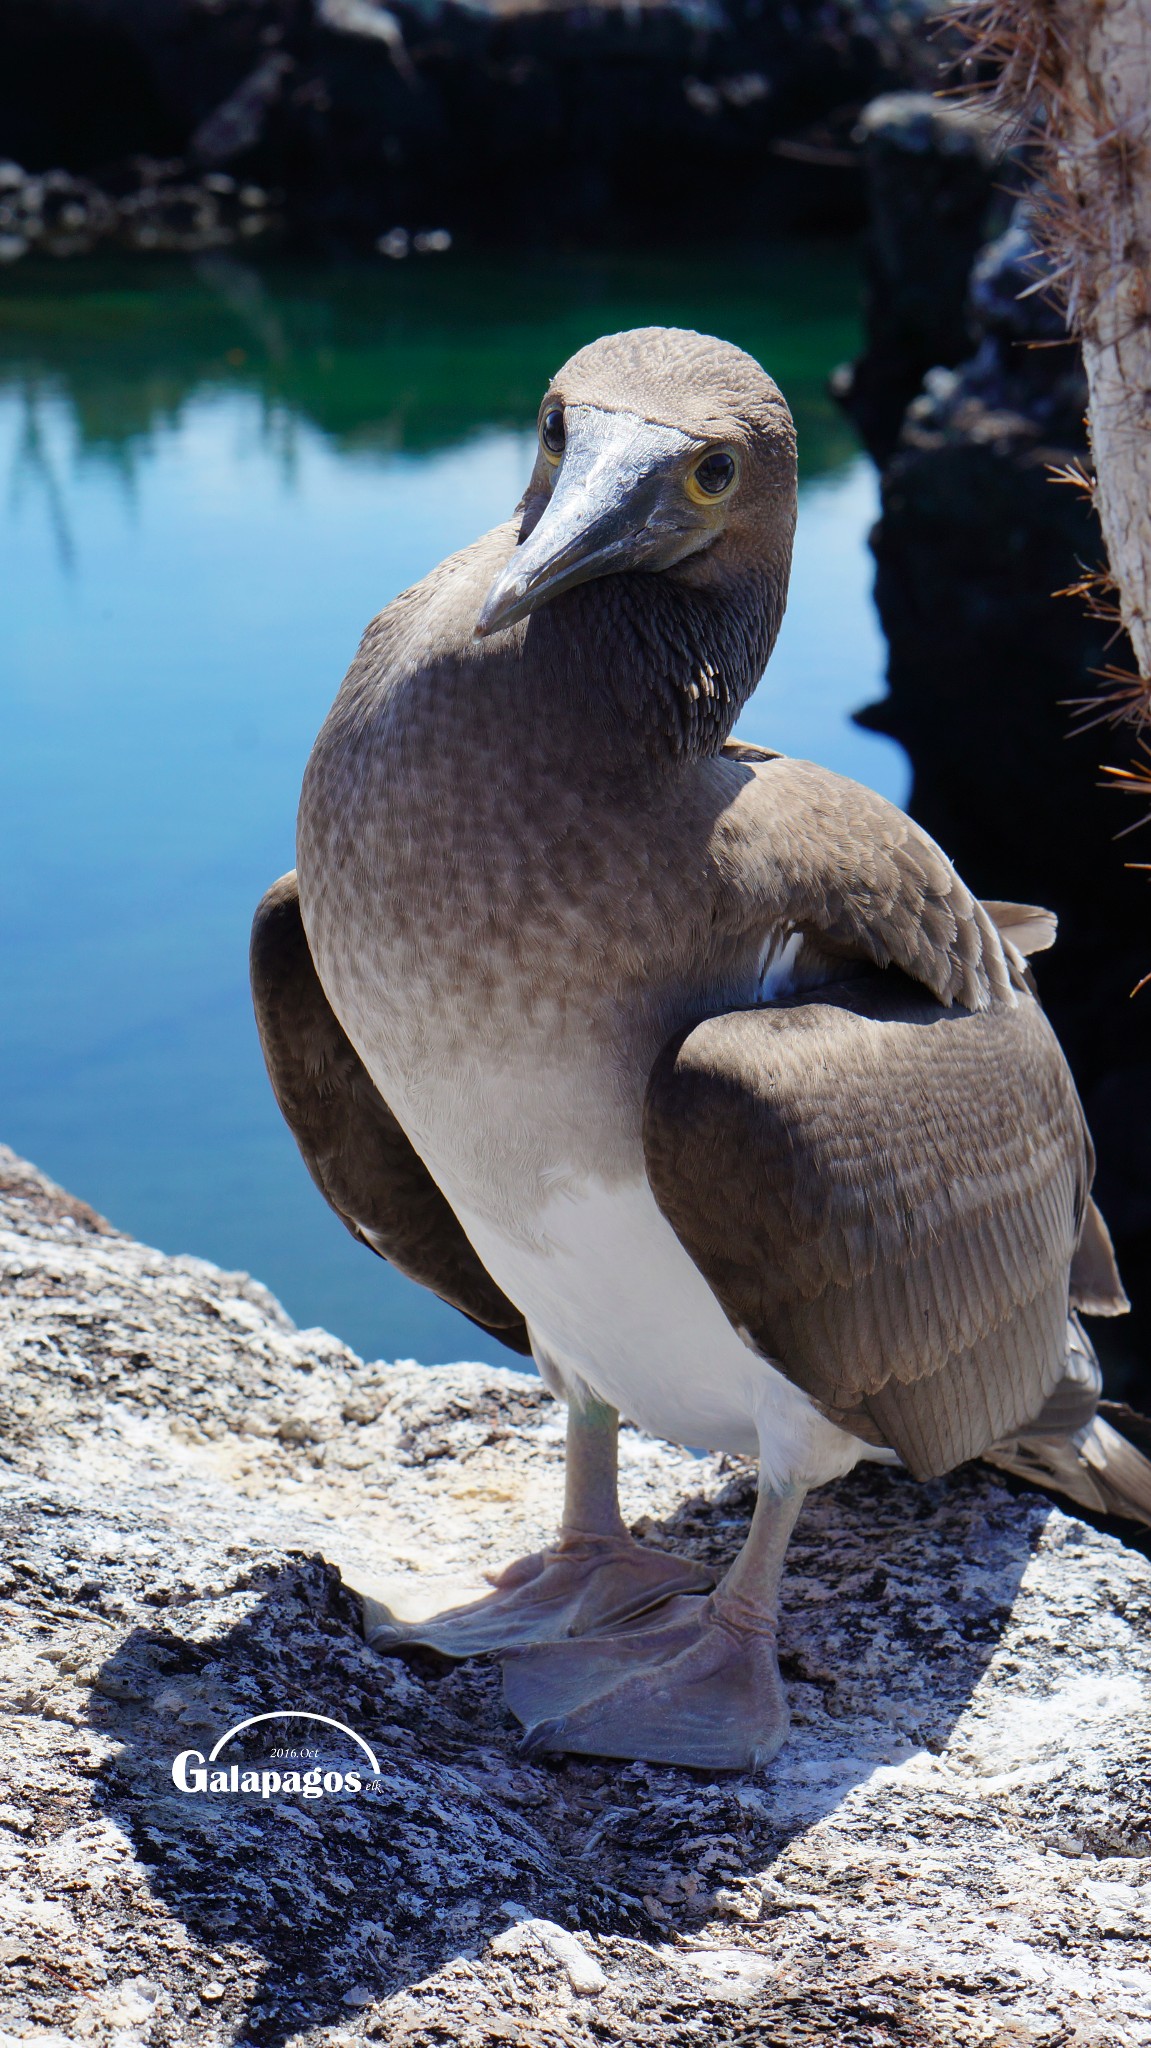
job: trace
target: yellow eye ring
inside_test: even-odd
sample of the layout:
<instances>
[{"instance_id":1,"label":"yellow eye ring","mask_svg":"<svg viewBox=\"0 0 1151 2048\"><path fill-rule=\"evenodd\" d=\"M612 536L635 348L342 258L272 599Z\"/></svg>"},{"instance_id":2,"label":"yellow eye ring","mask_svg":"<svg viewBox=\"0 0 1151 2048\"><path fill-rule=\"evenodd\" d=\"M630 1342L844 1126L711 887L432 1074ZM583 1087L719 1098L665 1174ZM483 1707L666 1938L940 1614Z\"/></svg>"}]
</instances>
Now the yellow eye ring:
<instances>
[{"instance_id":1,"label":"yellow eye ring","mask_svg":"<svg viewBox=\"0 0 1151 2048\"><path fill-rule=\"evenodd\" d=\"M739 471L737 459L730 450L721 447L708 450L695 465L684 482L687 493L696 505L705 506L714 504L731 493L738 479Z\"/></svg>"}]
</instances>

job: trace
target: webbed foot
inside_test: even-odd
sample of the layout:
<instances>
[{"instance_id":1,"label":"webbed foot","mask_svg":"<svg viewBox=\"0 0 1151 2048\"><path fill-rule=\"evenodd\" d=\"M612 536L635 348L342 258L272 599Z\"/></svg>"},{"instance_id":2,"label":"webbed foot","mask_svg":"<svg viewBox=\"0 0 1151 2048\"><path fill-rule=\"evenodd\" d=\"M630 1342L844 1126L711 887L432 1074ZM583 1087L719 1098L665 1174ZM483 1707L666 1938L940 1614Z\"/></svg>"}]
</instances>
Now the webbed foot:
<instances>
[{"instance_id":1,"label":"webbed foot","mask_svg":"<svg viewBox=\"0 0 1151 2048\"><path fill-rule=\"evenodd\" d=\"M455 1659L532 1645L549 1645L617 1629L677 1594L702 1594L715 1584L714 1575L690 1561L649 1548L625 1536L566 1538L556 1547L516 1561L493 1579L493 1593L420 1621L405 1622L381 1602L364 1598L364 1630L367 1643L385 1654L423 1647Z\"/></svg>"},{"instance_id":2,"label":"webbed foot","mask_svg":"<svg viewBox=\"0 0 1151 2048\"><path fill-rule=\"evenodd\" d=\"M522 1747L531 1755L556 1750L715 1770L755 1770L770 1761L785 1739L790 1719L778 1667L774 1629L734 1619L713 1597L669 1600L662 1612L616 1634L516 1651L504 1662L504 1697L526 1731Z\"/></svg>"}]
</instances>

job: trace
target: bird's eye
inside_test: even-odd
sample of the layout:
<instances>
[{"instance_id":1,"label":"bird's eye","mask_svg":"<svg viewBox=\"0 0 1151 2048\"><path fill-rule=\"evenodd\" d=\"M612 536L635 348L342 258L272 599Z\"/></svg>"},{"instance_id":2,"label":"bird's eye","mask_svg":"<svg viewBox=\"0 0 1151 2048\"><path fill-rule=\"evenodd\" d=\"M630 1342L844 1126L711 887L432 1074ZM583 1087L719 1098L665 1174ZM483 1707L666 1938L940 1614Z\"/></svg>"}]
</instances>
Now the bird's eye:
<instances>
[{"instance_id":1,"label":"bird's eye","mask_svg":"<svg viewBox=\"0 0 1151 2048\"><path fill-rule=\"evenodd\" d=\"M730 489L736 477L737 469L734 457L728 451L720 449L711 451L703 457L693 470L688 481L689 493L700 501L721 497Z\"/></svg>"},{"instance_id":2,"label":"bird's eye","mask_svg":"<svg viewBox=\"0 0 1151 2048\"><path fill-rule=\"evenodd\" d=\"M566 441L563 408L559 406L552 406L544 413L540 425L540 439L545 455L557 462L563 455Z\"/></svg>"}]
</instances>

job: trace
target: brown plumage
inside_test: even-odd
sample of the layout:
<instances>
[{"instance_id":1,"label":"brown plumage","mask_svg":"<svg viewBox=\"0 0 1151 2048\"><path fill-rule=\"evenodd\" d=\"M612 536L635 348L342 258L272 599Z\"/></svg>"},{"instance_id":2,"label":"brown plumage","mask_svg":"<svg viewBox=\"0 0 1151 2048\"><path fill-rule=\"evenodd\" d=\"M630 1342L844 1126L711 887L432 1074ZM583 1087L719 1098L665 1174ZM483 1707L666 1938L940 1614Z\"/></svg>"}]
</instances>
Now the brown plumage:
<instances>
[{"instance_id":1,"label":"brown plumage","mask_svg":"<svg viewBox=\"0 0 1151 2048\"><path fill-rule=\"evenodd\" d=\"M354 1233L536 1360L569 1407L568 1489L560 1543L516 1567L487 1600L416 1627L370 1609L371 1641L509 1653L504 1682L533 1745L717 1766L764 1761L782 1741L787 1716L774 1653L774 1588L802 1493L868 1456L898 1456L922 1476L980 1454L1151 1519L1151 1465L1096 1417L1100 1376L1075 1312L1116 1313L1125 1305L1103 1223L1089 1201L1092 1151L1073 1083L1038 1003L1025 955L1052 942L1053 919L1031 906L980 903L916 823L859 784L726 737L769 656L783 613L796 506L794 433L781 393L751 357L700 335L646 329L593 344L557 373L541 407L538 458L516 518L443 564L374 620L314 749L300 802L298 899L286 877L257 913L252 976L269 1071L313 1176ZM719 1587L706 1593L699 1571L629 1538L615 1500L615 1431L619 1409L650 1430L694 1444L761 1453L759 1502L747 1544Z\"/></svg>"},{"instance_id":2,"label":"brown plumage","mask_svg":"<svg viewBox=\"0 0 1151 2048\"><path fill-rule=\"evenodd\" d=\"M524 1319L487 1274L454 1215L353 1049L321 987L302 926L296 877L292 872L271 886L257 908L251 936L250 967L254 1006L264 1056L275 1097L315 1184L353 1237L517 1352L531 1353Z\"/></svg>"},{"instance_id":3,"label":"brown plumage","mask_svg":"<svg viewBox=\"0 0 1151 2048\"><path fill-rule=\"evenodd\" d=\"M977 1011L939 1004L904 976L889 972L823 987L816 1002L792 996L765 1010L710 1018L663 1051L648 1084L644 1148L655 1197L731 1317L835 1421L871 1443L891 1445L918 1478L935 1476L984 1451L1037 1417L1065 1373L1069 1300L1076 1306L1074 1255L1085 1217L1093 1161L1082 1115L1054 1035L1034 1000ZM1112 1264L1106 1313L1126 1306Z\"/></svg>"}]
</instances>

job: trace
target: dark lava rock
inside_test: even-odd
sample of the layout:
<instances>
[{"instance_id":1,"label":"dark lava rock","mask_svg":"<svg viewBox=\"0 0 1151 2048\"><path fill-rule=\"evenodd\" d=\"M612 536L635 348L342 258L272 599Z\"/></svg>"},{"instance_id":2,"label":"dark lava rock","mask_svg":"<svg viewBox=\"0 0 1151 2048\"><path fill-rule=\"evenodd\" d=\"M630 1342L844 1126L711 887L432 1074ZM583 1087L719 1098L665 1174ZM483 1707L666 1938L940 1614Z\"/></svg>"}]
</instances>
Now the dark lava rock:
<instances>
[{"instance_id":1,"label":"dark lava rock","mask_svg":"<svg viewBox=\"0 0 1151 2048\"><path fill-rule=\"evenodd\" d=\"M55 255L84 254L114 231L117 221L115 204L91 182L57 170L35 177L26 175L18 164L0 162L0 262L12 262L35 247Z\"/></svg>"},{"instance_id":2,"label":"dark lava rock","mask_svg":"<svg viewBox=\"0 0 1151 2048\"><path fill-rule=\"evenodd\" d=\"M106 192L90 181L59 170L33 175L12 162L0 163L0 263L12 262L34 251L58 257L89 254L99 243L142 251L199 253L277 234L282 222L264 189L251 184L241 185L228 174L208 173L195 180L185 175L181 162L159 163L137 159L128 189Z\"/></svg>"},{"instance_id":3,"label":"dark lava rock","mask_svg":"<svg viewBox=\"0 0 1151 2048\"><path fill-rule=\"evenodd\" d=\"M882 515L874 533L877 604L889 644L889 698L863 715L865 723L900 739L915 767L910 807L980 894L1044 903L1059 913L1059 942L1035 964L1042 996L1071 1061L1099 1151L1097 1195L1113 1232L1134 1312L1130 1320L1092 1327L1112 1387L1140 1405L1151 1399L1151 1059L1148 1054L1148 991L1132 1001L1131 991L1151 965L1147 887L1115 837L1131 820L1100 782L1100 765L1125 750L1080 709L1097 695L1102 667L1131 660L1122 635L1068 590L1105 554L1088 496L1051 473L1087 456L1084 420L1087 393L1077 349L1066 337L1059 310L1036 284L1047 275L1023 202L1006 233L981 254L973 270L969 305L976 349L958 369L934 368L911 406L882 479Z\"/></svg>"},{"instance_id":4,"label":"dark lava rock","mask_svg":"<svg viewBox=\"0 0 1151 2048\"><path fill-rule=\"evenodd\" d=\"M892 452L906 407L930 367L956 364L970 352L974 336L969 297L969 276L974 258L987 239L1006 224L1011 202L1006 188L1018 178L1018 168L1007 159L1000 131L983 112L921 92L899 92L883 95L865 109L856 130L867 178L868 222L863 245L866 349L861 359L837 374L836 391L872 454L882 463Z\"/></svg>"},{"instance_id":5,"label":"dark lava rock","mask_svg":"<svg viewBox=\"0 0 1151 2048\"><path fill-rule=\"evenodd\" d=\"M398 220L443 220L485 236L641 227L673 238L689 227L741 231L861 218L861 189L850 132L859 107L877 92L930 75L939 61L923 36L924 0L733 0L638 0L638 4L474 5L456 0L162 0L0 0L0 151L36 168L60 162L105 184L109 168L142 153L283 188L300 229L372 240Z\"/></svg>"}]
</instances>

